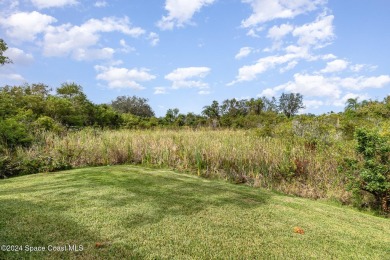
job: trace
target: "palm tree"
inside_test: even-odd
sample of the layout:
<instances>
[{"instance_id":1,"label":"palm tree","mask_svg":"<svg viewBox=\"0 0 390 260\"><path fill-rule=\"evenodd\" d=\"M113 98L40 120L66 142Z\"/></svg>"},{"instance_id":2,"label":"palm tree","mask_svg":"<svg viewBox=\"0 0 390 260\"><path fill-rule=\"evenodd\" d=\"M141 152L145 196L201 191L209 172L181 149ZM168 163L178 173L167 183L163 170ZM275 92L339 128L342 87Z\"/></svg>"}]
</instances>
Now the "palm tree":
<instances>
[{"instance_id":1,"label":"palm tree","mask_svg":"<svg viewBox=\"0 0 390 260\"><path fill-rule=\"evenodd\" d=\"M354 98L350 98L346 101L346 105L345 109L346 111L350 110L352 111L356 111L359 106L358 99L358 97Z\"/></svg>"}]
</instances>

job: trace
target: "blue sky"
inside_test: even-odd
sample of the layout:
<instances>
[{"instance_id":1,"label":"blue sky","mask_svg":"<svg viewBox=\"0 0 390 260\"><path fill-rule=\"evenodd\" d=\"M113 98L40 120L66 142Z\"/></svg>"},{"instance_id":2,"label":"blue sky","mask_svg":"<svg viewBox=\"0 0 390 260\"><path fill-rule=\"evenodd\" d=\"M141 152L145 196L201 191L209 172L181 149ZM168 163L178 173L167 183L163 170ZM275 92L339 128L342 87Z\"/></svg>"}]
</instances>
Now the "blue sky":
<instances>
[{"instance_id":1,"label":"blue sky","mask_svg":"<svg viewBox=\"0 0 390 260\"><path fill-rule=\"evenodd\" d=\"M7 42L9 49L6 53L15 63L0 67L0 85L17 85L25 83L45 83L54 89L65 82L75 82L81 85L91 101L95 103L108 103L120 95L135 95L147 98L158 116L163 116L168 108L179 108L182 113L192 112L200 113L203 106L211 104L212 100L222 101L228 98L279 97L281 93L299 92L303 95L306 108L300 112L320 113L343 110L347 98L372 99L381 99L390 94L390 14L390 1L386 0L161 0L146 1L135 0L0 0L0 37Z\"/></svg>"}]
</instances>

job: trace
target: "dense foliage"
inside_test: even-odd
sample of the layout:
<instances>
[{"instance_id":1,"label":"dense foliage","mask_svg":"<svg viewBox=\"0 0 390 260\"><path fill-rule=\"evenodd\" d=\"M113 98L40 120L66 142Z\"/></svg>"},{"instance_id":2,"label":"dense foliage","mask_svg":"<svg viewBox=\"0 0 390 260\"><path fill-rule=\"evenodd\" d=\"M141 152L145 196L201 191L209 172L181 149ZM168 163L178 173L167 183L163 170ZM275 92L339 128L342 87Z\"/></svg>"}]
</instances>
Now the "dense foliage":
<instances>
[{"instance_id":1,"label":"dense foliage","mask_svg":"<svg viewBox=\"0 0 390 260\"><path fill-rule=\"evenodd\" d=\"M364 158L360 160L347 159L345 167L350 178L350 189L354 191L355 194L360 195L359 192L363 191L372 194L375 198L376 206L381 207L383 211L389 211L390 205L390 138L382 136L376 131L359 128L355 133L357 141L356 152Z\"/></svg>"},{"instance_id":2,"label":"dense foliage","mask_svg":"<svg viewBox=\"0 0 390 260\"><path fill-rule=\"evenodd\" d=\"M115 111L119 112L120 113L128 113L136 116L143 117L149 117L149 118L154 116L154 113L152 109L148 103L147 99L134 96L131 97L127 96L119 96L116 100L112 101L111 105Z\"/></svg>"},{"instance_id":3,"label":"dense foliage","mask_svg":"<svg viewBox=\"0 0 390 260\"><path fill-rule=\"evenodd\" d=\"M12 62L8 57L4 56L4 52L8 49L7 45L2 38L1 40L0 38L0 65L3 65L7 63L11 63Z\"/></svg>"},{"instance_id":4,"label":"dense foliage","mask_svg":"<svg viewBox=\"0 0 390 260\"><path fill-rule=\"evenodd\" d=\"M93 104L87 97L81 85L67 82L53 90L43 83L0 87L0 178L43 171L52 171L74 167L127 163L153 163L157 165L178 168L187 171L195 171L205 176L218 176L238 182L254 183L258 181L261 186L274 188L282 191L307 197L335 197L343 202L348 201L344 193L328 185L337 185L345 191L351 185L367 200L367 194L371 194L376 205L381 204L383 210L388 210L390 182L389 175L390 95L382 101L350 99L346 102L345 112L336 114L332 112L323 115L297 114L303 106L303 96L298 93L283 94L278 98L227 99L220 102L215 100L209 105L204 106L200 115L193 113L182 114L177 108L169 108L164 116L157 118L146 99L134 96L119 96L109 104ZM131 147L125 130L130 129L135 131L152 129L161 130L150 140L136 139ZM192 130L208 130L207 136L217 132L213 140L195 138L187 143L182 141L191 136ZM102 149L95 149L101 141L102 129L109 135L116 129L121 129L118 143L111 138L103 139ZM238 136L239 142L232 142L236 137L230 134L224 136L222 132L228 129L245 129L247 137ZM170 140L163 131L183 129L186 136L176 135L166 147L163 141ZM74 140L74 135L88 135L89 140L94 140L95 147L90 147L80 140ZM11 61L2 55L8 46L0 40L0 65ZM339 173L336 167L344 164L344 158L350 158L348 167ZM268 150L277 149L277 153L261 152L265 145ZM90 151L83 162L79 160L86 151ZM318 172L328 175L320 180ZM167 149L168 155L155 147ZM358 127L378 131L357 130ZM324 167L325 171L319 171L317 167ZM214 140L220 143L209 146ZM357 143L357 153L352 147ZM114 148L109 142L116 143Z\"/></svg>"}]
</instances>

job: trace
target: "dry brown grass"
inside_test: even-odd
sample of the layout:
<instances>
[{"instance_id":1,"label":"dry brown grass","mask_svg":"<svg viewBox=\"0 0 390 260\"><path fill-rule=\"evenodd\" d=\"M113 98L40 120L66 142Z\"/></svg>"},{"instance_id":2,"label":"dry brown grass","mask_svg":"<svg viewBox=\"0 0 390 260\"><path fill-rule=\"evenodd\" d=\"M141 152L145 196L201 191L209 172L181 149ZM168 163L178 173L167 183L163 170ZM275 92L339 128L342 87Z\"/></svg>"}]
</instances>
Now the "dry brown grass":
<instances>
[{"instance_id":1,"label":"dry brown grass","mask_svg":"<svg viewBox=\"0 0 390 260\"><path fill-rule=\"evenodd\" d=\"M195 131L189 130L175 131L171 130L137 131L122 130L116 131L100 131L88 129L78 132L71 132L62 137L48 133L44 134L42 143L31 148L18 150L19 156L32 158L43 155L76 167L123 164L141 164L155 167L170 168L185 172L190 172L201 176L221 178L238 183L247 183L251 185L277 190L286 193L312 198L336 198L340 200L349 200L349 193L345 192L344 177L338 173L337 168L340 159L346 156L353 156L352 144L348 143L337 145L319 147L314 150L305 148L305 142L287 138L277 138L259 137L252 131L244 131L222 130L218 131L206 130Z\"/></svg>"}]
</instances>

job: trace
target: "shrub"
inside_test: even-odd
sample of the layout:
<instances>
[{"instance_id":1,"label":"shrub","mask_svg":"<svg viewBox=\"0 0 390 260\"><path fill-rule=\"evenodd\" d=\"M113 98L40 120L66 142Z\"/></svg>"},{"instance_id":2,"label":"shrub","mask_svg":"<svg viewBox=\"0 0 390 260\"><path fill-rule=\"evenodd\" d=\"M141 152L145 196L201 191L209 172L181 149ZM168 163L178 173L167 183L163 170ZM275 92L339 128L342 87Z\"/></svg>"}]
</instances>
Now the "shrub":
<instances>
[{"instance_id":1,"label":"shrub","mask_svg":"<svg viewBox=\"0 0 390 260\"><path fill-rule=\"evenodd\" d=\"M30 145L33 139L32 138L28 133L26 126L13 118L9 118L2 121L0 121L0 141L4 146L12 148L17 146L19 145L26 146Z\"/></svg>"},{"instance_id":2,"label":"shrub","mask_svg":"<svg viewBox=\"0 0 390 260\"><path fill-rule=\"evenodd\" d=\"M367 192L373 195L375 199L375 206L386 212L389 212L390 200L390 143L388 138L381 137L377 131L369 130L362 128L358 128L355 133L355 138L357 142L356 151L360 156L361 160L346 159L344 167L350 180L349 187L355 194L361 191Z\"/></svg>"},{"instance_id":3,"label":"shrub","mask_svg":"<svg viewBox=\"0 0 390 260\"><path fill-rule=\"evenodd\" d=\"M34 122L34 126L39 129L45 130L47 131L60 132L63 127L52 118L47 116L41 116Z\"/></svg>"}]
</instances>

